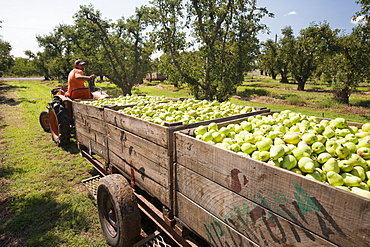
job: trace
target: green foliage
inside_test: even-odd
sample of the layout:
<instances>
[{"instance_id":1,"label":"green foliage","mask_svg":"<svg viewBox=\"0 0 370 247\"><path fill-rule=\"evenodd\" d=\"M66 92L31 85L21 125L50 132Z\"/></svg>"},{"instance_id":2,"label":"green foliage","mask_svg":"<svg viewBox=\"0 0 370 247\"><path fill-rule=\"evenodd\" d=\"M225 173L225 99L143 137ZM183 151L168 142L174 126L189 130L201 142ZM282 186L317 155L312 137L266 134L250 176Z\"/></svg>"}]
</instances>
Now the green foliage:
<instances>
[{"instance_id":1,"label":"green foliage","mask_svg":"<svg viewBox=\"0 0 370 247\"><path fill-rule=\"evenodd\" d=\"M260 22L262 17L268 14L267 9L256 7L256 1L237 1L233 2L227 1L189 1L184 5L183 1L153 0L153 12L155 29L152 36L158 48L163 51L171 65L166 67L168 72L174 72L176 84L186 83L194 96L199 99L203 99L223 101L236 92L236 87L242 83L244 72L252 68L258 48L257 32L265 28ZM192 38L186 37L187 32ZM192 42L187 43L191 38Z\"/></svg>"},{"instance_id":2,"label":"green foliage","mask_svg":"<svg viewBox=\"0 0 370 247\"><path fill-rule=\"evenodd\" d=\"M10 44L10 43L7 42L0 39L0 77L4 75L5 72L13 66L14 61L11 55L10 56L10 52L12 48Z\"/></svg>"},{"instance_id":3,"label":"green foliage","mask_svg":"<svg viewBox=\"0 0 370 247\"><path fill-rule=\"evenodd\" d=\"M7 75L15 76L20 77L25 77L38 75L37 70L36 70L32 60L31 60L24 58L15 58L14 60L14 64L11 68L11 69L7 71Z\"/></svg>"}]
</instances>

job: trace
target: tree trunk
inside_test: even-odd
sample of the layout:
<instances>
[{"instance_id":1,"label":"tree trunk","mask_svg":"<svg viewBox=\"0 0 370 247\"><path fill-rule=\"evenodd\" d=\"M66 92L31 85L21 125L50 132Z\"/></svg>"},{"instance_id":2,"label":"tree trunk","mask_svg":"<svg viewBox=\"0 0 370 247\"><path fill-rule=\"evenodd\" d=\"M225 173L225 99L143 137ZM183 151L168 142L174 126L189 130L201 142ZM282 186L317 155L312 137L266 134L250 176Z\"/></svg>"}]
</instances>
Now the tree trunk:
<instances>
[{"instance_id":1,"label":"tree trunk","mask_svg":"<svg viewBox=\"0 0 370 247\"><path fill-rule=\"evenodd\" d=\"M346 88L335 90L333 91L334 97L334 99L340 103L347 104L349 104L349 89L347 86Z\"/></svg>"},{"instance_id":2,"label":"tree trunk","mask_svg":"<svg viewBox=\"0 0 370 247\"><path fill-rule=\"evenodd\" d=\"M297 90L300 91L304 91L305 89L304 90L305 85L305 81L301 80L296 81L298 82L298 86Z\"/></svg>"},{"instance_id":3,"label":"tree trunk","mask_svg":"<svg viewBox=\"0 0 370 247\"><path fill-rule=\"evenodd\" d=\"M289 82L288 78L286 76L282 76L281 80L280 81L281 83L285 83L288 84Z\"/></svg>"}]
</instances>

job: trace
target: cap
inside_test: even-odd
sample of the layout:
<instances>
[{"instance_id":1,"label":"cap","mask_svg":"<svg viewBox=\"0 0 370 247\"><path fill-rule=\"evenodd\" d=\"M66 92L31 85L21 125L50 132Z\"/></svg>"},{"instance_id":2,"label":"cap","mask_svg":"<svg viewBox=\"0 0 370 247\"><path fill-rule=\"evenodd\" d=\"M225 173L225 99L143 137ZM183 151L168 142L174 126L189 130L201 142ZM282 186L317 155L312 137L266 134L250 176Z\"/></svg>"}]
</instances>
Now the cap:
<instances>
[{"instance_id":1,"label":"cap","mask_svg":"<svg viewBox=\"0 0 370 247\"><path fill-rule=\"evenodd\" d=\"M86 63L87 62L81 59L78 59L75 61L75 65L85 65Z\"/></svg>"}]
</instances>

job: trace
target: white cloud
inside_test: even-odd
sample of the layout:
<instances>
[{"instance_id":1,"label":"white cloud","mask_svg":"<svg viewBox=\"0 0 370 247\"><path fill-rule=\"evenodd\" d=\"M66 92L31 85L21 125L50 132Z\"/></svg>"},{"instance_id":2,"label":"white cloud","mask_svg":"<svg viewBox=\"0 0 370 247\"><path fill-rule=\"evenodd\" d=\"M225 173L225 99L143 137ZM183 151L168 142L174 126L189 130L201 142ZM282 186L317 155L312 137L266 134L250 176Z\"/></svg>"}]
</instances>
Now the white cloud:
<instances>
[{"instance_id":1,"label":"white cloud","mask_svg":"<svg viewBox=\"0 0 370 247\"><path fill-rule=\"evenodd\" d=\"M290 11L290 12L285 15L296 15L298 13L295 11Z\"/></svg>"},{"instance_id":2,"label":"white cloud","mask_svg":"<svg viewBox=\"0 0 370 247\"><path fill-rule=\"evenodd\" d=\"M366 16L360 16L358 17L354 20L351 19L351 23L353 24L357 24L365 22L364 17Z\"/></svg>"}]
</instances>

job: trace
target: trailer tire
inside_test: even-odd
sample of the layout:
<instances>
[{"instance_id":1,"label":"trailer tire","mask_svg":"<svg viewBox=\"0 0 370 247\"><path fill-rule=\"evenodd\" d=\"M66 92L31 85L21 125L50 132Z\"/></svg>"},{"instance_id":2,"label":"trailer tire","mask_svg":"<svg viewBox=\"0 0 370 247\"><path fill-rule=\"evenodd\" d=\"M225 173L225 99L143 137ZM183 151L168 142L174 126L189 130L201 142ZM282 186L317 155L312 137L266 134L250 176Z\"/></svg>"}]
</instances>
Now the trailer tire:
<instances>
[{"instance_id":1,"label":"trailer tire","mask_svg":"<svg viewBox=\"0 0 370 247\"><path fill-rule=\"evenodd\" d=\"M97 203L99 218L105 239L110 246L125 247L132 247L134 243L136 243L140 237L141 225L141 220L140 211L138 207L136 198L132 189L128 182L122 175L116 174L112 174L100 179L97 191Z\"/></svg>"},{"instance_id":2,"label":"trailer tire","mask_svg":"<svg viewBox=\"0 0 370 247\"><path fill-rule=\"evenodd\" d=\"M45 111L47 110L40 112L39 120L40 124L44 131L50 133L50 126L49 115L49 111Z\"/></svg>"},{"instance_id":3,"label":"trailer tire","mask_svg":"<svg viewBox=\"0 0 370 247\"><path fill-rule=\"evenodd\" d=\"M71 132L71 121L69 116L68 115L68 111L64 106L63 101L62 103L60 99L55 99L53 102L49 103L49 111L50 129L52 136L53 141L59 146L62 146L69 143L70 142Z\"/></svg>"}]
</instances>

